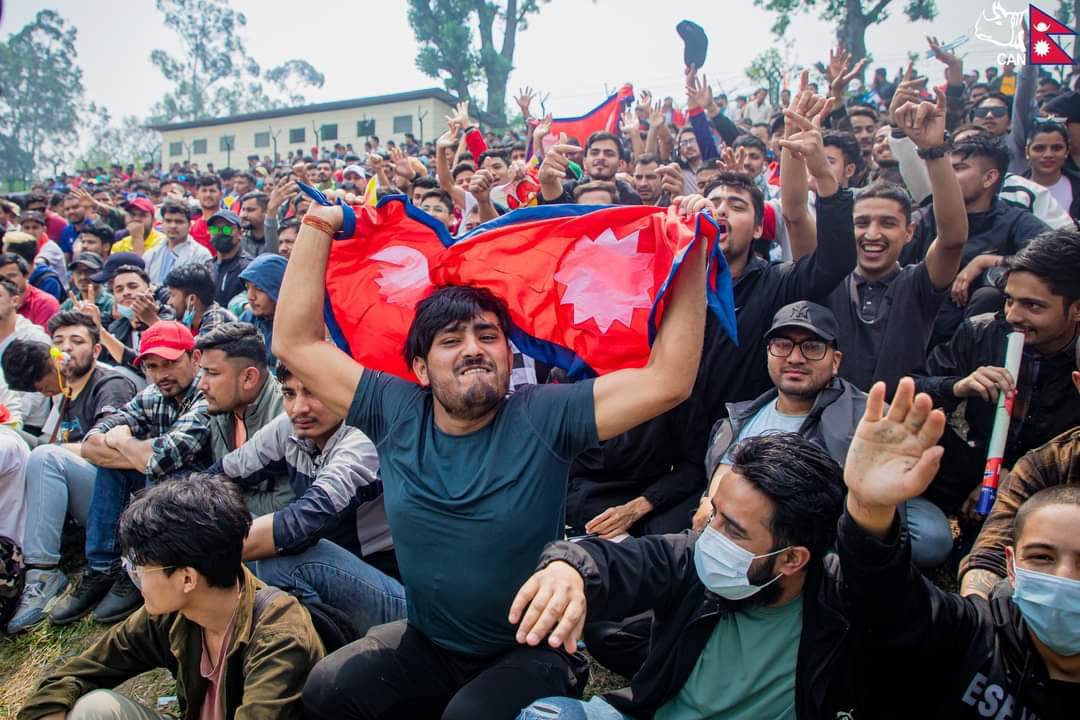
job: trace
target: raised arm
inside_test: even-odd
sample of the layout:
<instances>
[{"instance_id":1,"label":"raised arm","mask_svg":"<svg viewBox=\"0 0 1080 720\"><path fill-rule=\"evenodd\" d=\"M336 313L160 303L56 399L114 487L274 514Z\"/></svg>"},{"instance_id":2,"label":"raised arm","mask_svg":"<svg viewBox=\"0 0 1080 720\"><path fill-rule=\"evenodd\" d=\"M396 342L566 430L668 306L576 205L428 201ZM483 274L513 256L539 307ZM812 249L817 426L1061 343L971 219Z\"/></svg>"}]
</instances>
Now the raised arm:
<instances>
[{"instance_id":1,"label":"raised arm","mask_svg":"<svg viewBox=\"0 0 1080 720\"><path fill-rule=\"evenodd\" d=\"M346 416L364 368L333 345L325 341L323 323L314 319L322 317L327 262L332 240L331 233L340 229L342 222L342 208L337 206L327 207L312 203L301 226L283 281L274 321L273 352L329 410L342 417Z\"/></svg>"},{"instance_id":2,"label":"raised arm","mask_svg":"<svg viewBox=\"0 0 1080 720\"><path fill-rule=\"evenodd\" d=\"M925 102L907 102L895 112L898 125L920 150L937 150L937 156L925 160L931 186L934 212L938 234L928 251L925 263L934 288L943 289L950 287L959 270L964 247L968 234L968 220L961 189L945 150L946 100L944 93L938 93L935 103Z\"/></svg>"},{"instance_id":3,"label":"raised arm","mask_svg":"<svg viewBox=\"0 0 1080 720\"><path fill-rule=\"evenodd\" d=\"M668 297L661 324L645 367L624 369L599 377L594 384L594 398L597 432L600 440L605 440L620 434L674 407L689 397L696 377L702 350L705 322L705 263L707 243L702 238L685 258ZM708 200L699 195L679 199L680 210L688 217L711 206Z\"/></svg>"},{"instance_id":4,"label":"raised arm","mask_svg":"<svg viewBox=\"0 0 1080 720\"><path fill-rule=\"evenodd\" d=\"M781 151L780 172L780 190L781 210L790 240L793 258L798 259L814 251L817 246L817 230L816 221L808 206L808 171L804 155L783 147ZM802 88L790 105L795 113L805 117L819 116L826 106L826 100L805 89L809 72L803 71L801 79ZM789 140L797 134L798 127L795 123L785 122L784 139Z\"/></svg>"},{"instance_id":5,"label":"raised arm","mask_svg":"<svg viewBox=\"0 0 1080 720\"><path fill-rule=\"evenodd\" d=\"M448 131L438 138L436 144L436 171L440 189L450 194L454 203L459 207L465 207L465 191L456 185L452 177L449 157L457 141L455 128L451 127Z\"/></svg>"}]
</instances>

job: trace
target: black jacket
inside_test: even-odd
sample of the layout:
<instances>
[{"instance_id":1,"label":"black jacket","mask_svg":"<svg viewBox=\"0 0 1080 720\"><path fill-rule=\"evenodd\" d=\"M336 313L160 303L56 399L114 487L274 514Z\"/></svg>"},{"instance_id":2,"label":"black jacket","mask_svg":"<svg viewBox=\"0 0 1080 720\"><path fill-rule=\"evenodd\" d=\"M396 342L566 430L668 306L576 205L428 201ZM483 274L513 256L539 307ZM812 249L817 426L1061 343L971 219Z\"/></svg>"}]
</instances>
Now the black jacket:
<instances>
[{"instance_id":1,"label":"black jacket","mask_svg":"<svg viewBox=\"0 0 1080 720\"><path fill-rule=\"evenodd\" d=\"M1071 373L1075 368L1075 339L1065 349L1048 356L1041 356L1026 345L1024 349L1006 447L1004 464L1008 468L1026 452L1042 445L1063 432L1080 424L1080 400L1071 381ZM948 343L936 347L927 360L925 371L916 374L917 391L929 393L937 405L951 412L960 402L952 392L956 382L983 366L1003 367L1010 325L1000 313L978 315L964 321ZM997 405L978 398L967 398L965 417L969 425L968 439L973 440L977 448L984 449L988 444Z\"/></svg>"},{"instance_id":2,"label":"black jacket","mask_svg":"<svg viewBox=\"0 0 1080 720\"><path fill-rule=\"evenodd\" d=\"M799 434L825 449L833 460L843 466L855 430L865 410L867 394L841 378L835 376L828 386L819 392L810 411L799 430ZM775 387L754 400L728 404L728 417L717 421L712 430L706 460L706 472L710 478L720 461L738 438L743 426L763 407L777 399L779 392Z\"/></svg>"},{"instance_id":3,"label":"black jacket","mask_svg":"<svg viewBox=\"0 0 1080 720\"><path fill-rule=\"evenodd\" d=\"M879 674L876 689L890 700L889 716L959 720L967 718L998 718L1054 720L1077 717L1080 706L1080 684L1051 680L1015 604L1007 593L990 601L975 597L966 599L938 588L911 564L908 534L896 522L887 542L868 535L845 512L838 525L838 547L843 580L837 591L855 632L873 641L874 653L861 658L862 663L875 665Z\"/></svg>"},{"instance_id":4,"label":"black jacket","mask_svg":"<svg viewBox=\"0 0 1080 720\"><path fill-rule=\"evenodd\" d=\"M726 415L726 403L753 399L771 387L763 338L771 326L773 316L779 308L796 301L806 300L824 304L828 296L856 266L856 251L852 218L853 198L851 191L844 189L831 196L816 200L817 228L817 250L792 263L772 264L753 255L739 277L735 280L733 289L738 337L737 344L728 337L712 313L707 314L704 348L694 393L703 406L706 422L701 432L707 433L716 420Z\"/></svg>"},{"instance_id":5,"label":"black jacket","mask_svg":"<svg viewBox=\"0 0 1080 720\"><path fill-rule=\"evenodd\" d=\"M212 275L215 285L215 302L228 309L229 302L233 297L245 290L246 284L239 276L253 259L245 250L241 250L236 256L224 261L216 260L211 267Z\"/></svg>"},{"instance_id":6,"label":"black jacket","mask_svg":"<svg viewBox=\"0 0 1080 720\"><path fill-rule=\"evenodd\" d=\"M614 707L634 718L649 718L683 688L720 617L732 610L728 602L706 590L699 579L692 559L698 534L689 531L679 534L632 538L619 543L594 540L551 543L543 550L539 567L560 559L574 566L584 579L587 598L587 622L620 619L652 609L654 614L648 657L628 688L604 696ZM857 665L849 661L848 623L839 608L836 558L829 556L825 567L809 573L803 595L803 628L798 653L795 699L797 718L834 719L863 706L857 696L860 687L869 687ZM854 712L855 720L879 716Z\"/></svg>"}]
</instances>

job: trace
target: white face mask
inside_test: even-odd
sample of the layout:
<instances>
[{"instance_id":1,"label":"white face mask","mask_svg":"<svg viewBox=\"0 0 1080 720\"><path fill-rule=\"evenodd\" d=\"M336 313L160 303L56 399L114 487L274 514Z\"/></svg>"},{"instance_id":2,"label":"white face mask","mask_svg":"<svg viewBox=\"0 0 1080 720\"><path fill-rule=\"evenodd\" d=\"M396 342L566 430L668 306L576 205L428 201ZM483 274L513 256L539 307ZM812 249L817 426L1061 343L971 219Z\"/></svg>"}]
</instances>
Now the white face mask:
<instances>
[{"instance_id":1,"label":"white face mask","mask_svg":"<svg viewBox=\"0 0 1080 720\"><path fill-rule=\"evenodd\" d=\"M785 551L787 547L762 555L755 555L739 546L714 528L707 526L695 544L694 561L700 579L708 590L728 600L741 600L752 596L780 578L780 574L761 586L752 585L747 574L754 559L761 557L769 557Z\"/></svg>"}]
</instances>

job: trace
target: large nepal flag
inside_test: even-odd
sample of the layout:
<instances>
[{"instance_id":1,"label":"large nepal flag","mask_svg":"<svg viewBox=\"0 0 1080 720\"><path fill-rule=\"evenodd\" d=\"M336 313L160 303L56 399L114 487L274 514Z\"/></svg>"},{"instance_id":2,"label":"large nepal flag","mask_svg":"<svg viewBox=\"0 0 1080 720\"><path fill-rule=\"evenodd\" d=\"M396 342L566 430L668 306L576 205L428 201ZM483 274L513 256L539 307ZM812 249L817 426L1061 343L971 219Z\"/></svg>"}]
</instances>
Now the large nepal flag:
<instances>
[{"instance_id":1,"label":"large nepal flag","mask_svg":"<svg viewBox=\"0 0 1080 720\"><path fill-rule=\"evenodd\" d=\"M335 242L328 262L326 320L336 342L364 366L416 380L403 360L403 348L415 304L438 285L453 284L484 286L506 301L514 326L511 339L528 355L563 368L575 379L645 364L663 312L664 299L687 252L698 242L711 242L708 302L733 340L736 334L730 274L716 243L718 225L706 215L684 220L675 210L645 206L598 206L560 205L521 209L482 225L454 242L435 221L399 196L382 199L376 208L358 208L355 230L349 238Z\"/></svg>"}]
</instances>

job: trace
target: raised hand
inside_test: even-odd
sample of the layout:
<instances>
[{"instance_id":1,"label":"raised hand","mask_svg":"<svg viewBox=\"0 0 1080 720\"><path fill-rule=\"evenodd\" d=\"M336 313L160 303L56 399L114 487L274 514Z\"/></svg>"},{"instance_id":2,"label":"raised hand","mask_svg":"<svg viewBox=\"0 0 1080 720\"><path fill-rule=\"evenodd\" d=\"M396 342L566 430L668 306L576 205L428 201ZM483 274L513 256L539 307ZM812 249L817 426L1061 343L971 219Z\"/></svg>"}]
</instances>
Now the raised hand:
<instances>
[{"instance_id":1,"label":"raised hand","mask_svg":"<svg viewBox=\"0 0 1080 720\"><path fill-rule=\"evenodd\" d=\"M490 194L491 188L495 181L493 174L489 170L483 169L479 169L470 177L468 190L476 199L479 203L485 203L490 202Z\"/></svg>"},{"instance_id":2,"label":"raised hand","mask_svg":"<svg viewBox=\"0 0 1080 720\"><path fill-rule=\"evenodd\" d=\"M621 127L622 133L628 136L633 136L633 134L640 131L640 124L636 110L627 110L622 114L621 123Z\"/></svg>"},{"instance_id":3,"label":"raised hand","mask_svg":"<svg viewBox=\"0 0 1080 720\"><path fill-rule=\"evenodd\" d=\"M656 102L650 111L649 120L650 127L658 127L663 125L666 121L663 105L661 102Z\"/></svg>"},{"instance_id":4,"label":"raised hand","mask_svg":"<svg viewBox=\"0 0 1080 720\"><path fill-rule=\"evenodd\" d=\"M533 132L533 152L536 156L543 152L542 147L543 140L550 132L553 121L552 115L548 112L537 125Z\"/></svg>"},{"instance_id":5,"label":"raised hand","mask_svg":"<svg viewBox=\"0 0 1080 720\"><path fill-rule=\"evenodd\" d=\"M639 111L650 112L653 101L651 92L648 90L642 90L638 99L637 108Z\"/></svg>"},{"instance_id":6,"label":"raised hand","mask_svg":"<svg viewBox=\"0 0 1080 720\"><path fill-rule=\"evenodd\" d=\"M530 108L532 100L535 98L535 92L531 87L527 86L519 91L519 94L515 97L515 101L520 109L523 116L526 120L530 117Z\"/></svg>"},{"instance_id":7,"label":"raised hand","mask_svg":"<svg viewBox=\"0 0 1080 720\"><path fill-rule=\"evenodd\" d=\"M661 191L668 193L669 197L673 198L684 192L685 185L682 171L677 163L671 163L660 166L657 171L661 178Z\"/></svg>"},{"instance_id":8,"label":"raised hand","mask_svg":"<svg viewBox=\"0 0 1080 720\"><path fill-rule=\"evenodd\" d=\"M416 172L412 165L408 156L400 150L396 148L390 152L390 159L394 166L395 172L408 180L412 180L415 176Z\"/></svg>"},{"instance_id":9,"label":"raised hand","mask_svg":"<svg viewBox=\"0 0 1080 720\"><path fill-rule=\"evenodd\" d=\"M686 78L686 89L688 104L690 108L696 107L705 108L713 104L713 98L711 89L704 74L699 81L697 76L696 69L691 66L687 69Z\"/></svg>"},{"instance_id":10,"label":"raised hand","mask_svg":"<svg viewBox=\"0 0 1080 720\"><path fill-rule=\"evenodd\" d=\"M886 416L884 412L885 383L875 383L870 392L865 411L849 448L844 468L844 479L849 491L847 502L848 511L861 527L882 538L891 526L896 505L923 493L932 481L938 469L944 449L936 444L944 431L946 419L943 411L933 409L931 398L925 394L916 395L914 381L910 378L902 378Z\"/></svg>"},{"instance_id":11,"label":"raised hand","mask_svg":"<svg viewBox=\"0 0 1080 720\"><path fill-rule=\"evenodd\" d=\"M909 101L900 106L893 115L894 121L915 144L918 148L926 148L938 146L945 144L946 118L946 100L945 93L939 92L935 102L917 102Z\"/></svg>"},{"instance_id":12,"label":"raised hand","mask_svg":"<svg viewBox=\"0 0 1080 720\"><path fill-rule=\"evenodd\" d=\"M539 169L539 178L542 184L546 182L561 181L566 178L569 161L568 155L582 151L580 147L568 144L565 132L560 134L559 141L548 150Z\"/></svg>"},{"instance_id":13,"label":"raised hand","mask_svg":"<svg viewBox=\"0 0 1080 720\"><path fill-rule=\"evenodd\" d=\"M576 652L578 640L581 636L586 614L587 602L584 590L584 580L577 570L564 561L556 561L532 575L520 589L513 600L508 619L511 624L519 624L515 639L518 643L536 647L546 637L551 648L562 648L571 653Z\"/></svg>"},{"instance_id":14,"label":"raised hand","mask_svg":"<svg viewBox=\"0 0 1080 720\"><path fill-rule=\"evenodd\" d=\"M951 85L958 85L962 83L963 79L963 62L958 56L951 52L944 49L938 39L933 36L927 36L928 45L935 58L947 66L945 72L947 83Z\"/></svg>"},{"instance_id":15,"label":"raised hand","mask_svg":"<svg viewBox=\"0 0 1080 720\"><path fill-rule=\"evenodd\" d=\"M296 180L291 177L285 181L277 183L272 190L268 202L268 212L275 212L283 205L291 200L299 190Z\"/></svg>"},{"instance_id":16,"label":"raised hand","mask_svg":"<svg viewBox=\"0 0 1080 720\"><path fill-rule=\"evenodd\" d=\"M902 79L894 93L888 109L889 120L893 124L899 125L895 117L895 112L907 102L919 102L927 83L928 77L913 77L913 63L909 62Z\"/></svg>"},{"instance_id":17,"label":"raised hand","mask_svg":"<svg viewBox=\"0 0 1080 720\"><path fill-rule=\"evenodd\" d=\"M711 215L716 209L711 200L699 194L692 194L672 198L671 206L678 208L680 214L686 218L691 218L699 212L704 212Z\"/></svg>"},{"instance_id":18,"label":"raised hand","mask_svg":"<svg viewBox=\"0 0 1080 720\"><path fill-rule=\"evenodd\" d=\"M788 131L788 125L793 124L798 129L787 138L779 141L781 147L790 151L796 158L804 160L810 173L819 181L824 178L832 179L828 161L825 155L821 129L823 122L832 108L833 99L831 98L822 103L820 111L810 118L789 110L785 110L785 135ZM832 194L826 191L826 195Z\"/></svg>"},{"instance_id":19,"label":"raised hand","mask_svg":"<svg viewBox=\"0 0 1080 720\"><path fill-rule=\"evenodd\" d=\"M439 150L451 149L457 147L459 140L456 125L452 126L437 139L436 144L436 148Z\"/></svg>"},{"instance_id":20,"label":"raised hand","mask_svg":"<svg viewBox=\"0 0 1080 720\"><path fill-rule=\"evenodd\" d=\"M860 74L869 60L868 58L863 58L848 72L848 65L850 57L844 50L839 50L836 56L830 51L830 63L829 67L831 96L842 103L847 88L851 81ZM842 61L837 65L837 59Z\"/></svg>"},{"instance_id":21,"label":"raised hand","mask_svg":"<svg viewBox=\"0 0 1080 720\"><path fill-rule=\"evenodd\" d=\"M456 104L454 115L448 117L448 122L453 121L461 128L466 128L470 126L469 117L469 105L468 101L462 101Z\"/></svg>"}]
</instances>

